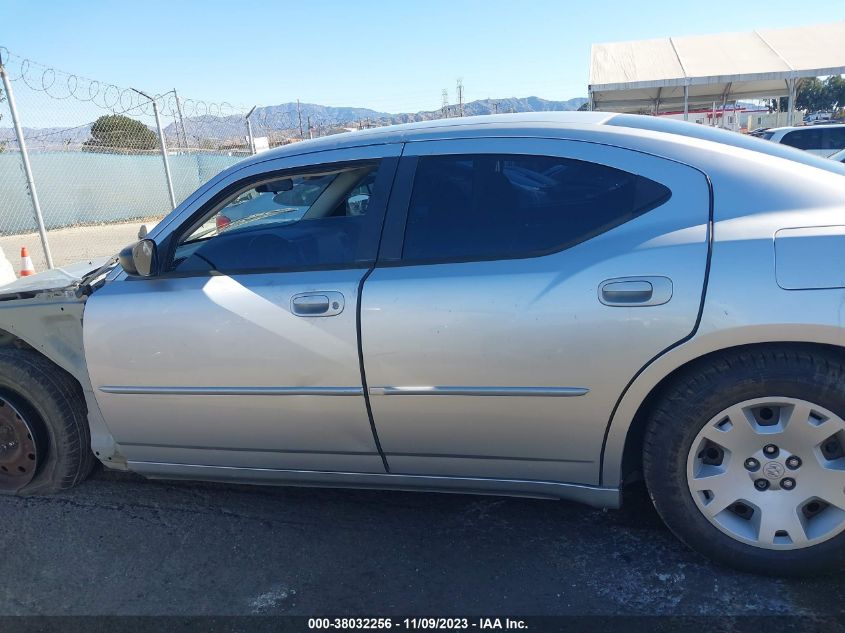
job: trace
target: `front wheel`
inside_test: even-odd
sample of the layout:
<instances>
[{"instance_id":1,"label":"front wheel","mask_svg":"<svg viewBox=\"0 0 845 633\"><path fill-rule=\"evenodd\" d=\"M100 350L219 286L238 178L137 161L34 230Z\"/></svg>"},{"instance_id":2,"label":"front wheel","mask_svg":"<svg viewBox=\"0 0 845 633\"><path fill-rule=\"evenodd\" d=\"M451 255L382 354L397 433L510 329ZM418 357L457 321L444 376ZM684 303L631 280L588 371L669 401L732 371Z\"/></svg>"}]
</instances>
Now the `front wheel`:
<instances>
[{"instance_id":1,"label":"front wheel","mask_svg":"<svg viewBox=\"0 0 845 633\"><path fill-rule=\"evenodd\" d=\"M0 493L26 495L54 493L71 487L83 481L91 471L95 459L91 451L84 396L77 382L67 373L33 350L5 348L0 350Z\"/></svg>"},{"instance_id":2,"label":"front wheel","mask_svg":"<svg viewBox=\"0 0 845 633\"><path fill-rule=\"evenodd\" d=\"M798 347L780 348L772 347L729 353L704 361L670 385L652 413L644 444L644 472L652 501L669 528L692 548L735 567L759 573L789 575L845 568L845 363L829 352L812 353Z\"/></svg>"}]
</instances>

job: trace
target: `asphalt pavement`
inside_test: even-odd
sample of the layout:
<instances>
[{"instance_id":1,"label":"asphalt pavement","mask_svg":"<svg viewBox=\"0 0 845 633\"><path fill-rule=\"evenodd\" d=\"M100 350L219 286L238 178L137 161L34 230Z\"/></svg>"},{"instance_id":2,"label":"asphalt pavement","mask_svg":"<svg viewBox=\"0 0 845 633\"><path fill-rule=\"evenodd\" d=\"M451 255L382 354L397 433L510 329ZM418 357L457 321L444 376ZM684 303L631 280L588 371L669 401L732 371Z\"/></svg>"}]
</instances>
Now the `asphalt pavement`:
<instances>
[{"instance_id":1,"label":"asphalt pavement","mask_svg":"<svg viewBox=\"0 0 845 633\"><path fill-rule=\"evenodd\" d=\"M798 580L758 577L720 568L687 549L665 529L640 488L629 493L622 511L604 511L565 502L446 494L238 486L218 484L150 481L129 474L98 471L82 486L59 496L38 498L0 497L0 562L0 615L322 615L461 614L496 615L611 614L720 615L741 614L819 616L844 615L844 575Z\"/></svg>"}]
</instances>

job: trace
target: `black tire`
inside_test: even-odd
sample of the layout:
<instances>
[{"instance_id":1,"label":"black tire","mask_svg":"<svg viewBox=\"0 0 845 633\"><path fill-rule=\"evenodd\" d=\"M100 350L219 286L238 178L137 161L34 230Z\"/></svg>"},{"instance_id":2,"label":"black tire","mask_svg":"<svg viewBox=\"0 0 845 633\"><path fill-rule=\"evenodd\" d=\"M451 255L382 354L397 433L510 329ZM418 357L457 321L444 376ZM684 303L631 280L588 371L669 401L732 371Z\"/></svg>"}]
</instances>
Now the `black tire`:
<instances>
[{"instance_id":1,"label":"black tire","mask_svg":"<svg viewBox=\"0 0 845 633\"><path fill-rule=\"evenodd\" d=\"M91 447L90 433L87 422L87 410L80 386L69 374L35 351L26 349L4 348L0 350L0 395L25 417L39 438L38 461L34 478L22 488L11 492L18 495L45 495L68 489L82 482L90 473L95 462Z\"/></svg>"},{"instance_id":2,"label":"black tire","mask_svg":"<svg viewBox=\"0 0 845 633\"><path fill-rule=\"evenodd\" d=\"M830 351L793 345L773 346L741 349L708 357L680 374L663 392L659 401L650 413L644 440L644 475L651 498L659 514L673 533L692 549L727 565L749 572L770 575L801 575L845 569L845 532L819 544L802 549L774 550L757 547L735 540L714 526L698 509L687 484L687 460L692 443L705 424L728 407L750 399L777 396L808 400L845 418L845 363L840 356Z\"/></svg>"}]
</instances>

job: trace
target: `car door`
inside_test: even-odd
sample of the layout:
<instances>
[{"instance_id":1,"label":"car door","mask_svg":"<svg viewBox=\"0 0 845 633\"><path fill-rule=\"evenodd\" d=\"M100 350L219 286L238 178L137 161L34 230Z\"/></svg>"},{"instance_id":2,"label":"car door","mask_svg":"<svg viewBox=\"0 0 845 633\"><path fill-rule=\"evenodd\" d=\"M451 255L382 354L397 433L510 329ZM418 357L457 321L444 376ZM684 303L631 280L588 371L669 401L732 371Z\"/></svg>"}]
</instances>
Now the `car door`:
<instances>
[{"instance_id":1,"label":"car door","mask_svg":"<svg viewBox=\"0 0 845 633\"><path fill-rule=\"evenodd\" d=\"M357 314L360 283L375 261L389 189L401 150L398 144L350 150L338 150L271 160L234 174L207 193L155 237L161 270L152 278L127 277L110 282L91 296L85 311L84 334L87 362L99 406L124 456L132 463L157 462L225 467L366 472L385 472L366 409L358 351Z\"/></svg>"},{"instance_id":2,"label":"car door","mask_svg":"<svg viewBox=\"0 0 845 633\"><path fill-rule=\"evenodd\" d=\"M701 304L708 252L710 192L706 176L691 167L630 150L574 141L490 138L407 143L394 186L380 260L366 282L362 297L362 348L374 422L391 473L536 480L598 484L603 438L611 412L626 385L652 357L693 333Z\"/></svg>"}]
</instances>

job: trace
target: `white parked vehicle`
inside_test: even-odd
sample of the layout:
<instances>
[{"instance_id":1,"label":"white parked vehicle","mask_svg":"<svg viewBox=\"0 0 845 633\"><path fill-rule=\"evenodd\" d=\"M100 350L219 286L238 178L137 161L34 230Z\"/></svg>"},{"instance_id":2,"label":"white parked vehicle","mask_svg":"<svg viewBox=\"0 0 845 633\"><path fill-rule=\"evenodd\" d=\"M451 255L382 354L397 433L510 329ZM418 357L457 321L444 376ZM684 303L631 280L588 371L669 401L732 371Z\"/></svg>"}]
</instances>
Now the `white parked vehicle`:
<instances>
[{"instance_id":1,"label":"white parked vehicle","mask_svg":"<svg viewBox=\"0 0 845 633\"><path fill-rule=\"evenodd\" d=\"M835 160L841 162L845 162L845 150L842 150L831 156L829 157L833 160Z\"/></svg>"},{"instance_id":2,"label":"white parked vehicle","mask_svg":"<svg viewBox=\"0 0 845 633\"><path fill-rule=\"evenodd\" d=\"M807 151L814 154L826 157L845 149L845 124L825 124L808 126L774 128L766 131L761 138Z\"/></svg>"}]
</instances>

